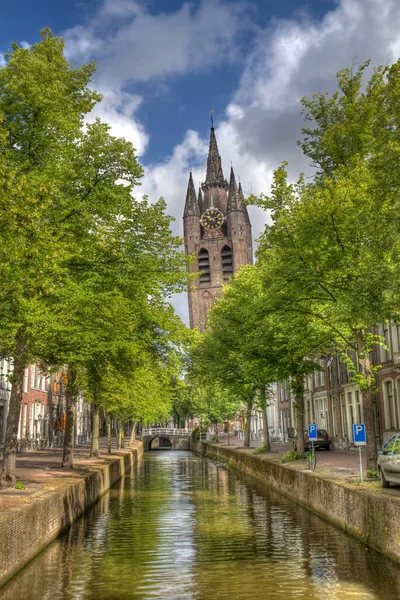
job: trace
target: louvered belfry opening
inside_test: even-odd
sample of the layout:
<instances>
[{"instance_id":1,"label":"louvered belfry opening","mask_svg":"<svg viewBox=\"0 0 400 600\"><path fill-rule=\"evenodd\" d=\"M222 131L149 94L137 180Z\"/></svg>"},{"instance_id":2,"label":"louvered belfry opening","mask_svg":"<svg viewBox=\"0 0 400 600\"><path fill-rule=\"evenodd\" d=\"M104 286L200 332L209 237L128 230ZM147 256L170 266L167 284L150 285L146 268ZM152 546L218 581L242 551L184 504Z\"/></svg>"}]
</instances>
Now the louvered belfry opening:
<instances>
[{"instance_id":1,"label":"louvered belfry opening","mask_svg":"<svg viewBox=\"0 0 400 600\"><path fill-rule=\"evenodd\" d=\"M200 249L198 256L198 261L199 271L201 272L200 277L200 283L210 283L210 269L209 254L206 249Z\"/></svg>"},{"instance_id":2,"label":"louvered belfry opening","mask_svg":"<svg viewBox=\"0 0 400 600\"><path fill-rule=\"evenodd\" d=\"M228 246L224 246L222 249L221 254L222 262L223 278L226 279L233 277L233 268L232 253L232 249Z\"/></svg>"}]
</instances>

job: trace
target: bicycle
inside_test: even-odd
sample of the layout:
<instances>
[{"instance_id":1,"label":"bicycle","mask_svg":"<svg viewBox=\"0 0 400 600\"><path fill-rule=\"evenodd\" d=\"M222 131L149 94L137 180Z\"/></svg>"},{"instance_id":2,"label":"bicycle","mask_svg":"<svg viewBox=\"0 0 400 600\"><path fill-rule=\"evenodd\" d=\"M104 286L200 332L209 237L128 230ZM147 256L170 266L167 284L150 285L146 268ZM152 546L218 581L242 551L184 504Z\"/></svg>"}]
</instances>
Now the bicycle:
<instances>
[{"instance_id":1,"label":"bicycle","mask_svg":"<svg viewBox=\"0 0 400 600\"><path fill-rule=\"evenodd\" d=\"M308 467L311 471L314 471L316 467L316 454L315 449L313 445L312 444L307 453Z\"/></svg>"}]
</instances>

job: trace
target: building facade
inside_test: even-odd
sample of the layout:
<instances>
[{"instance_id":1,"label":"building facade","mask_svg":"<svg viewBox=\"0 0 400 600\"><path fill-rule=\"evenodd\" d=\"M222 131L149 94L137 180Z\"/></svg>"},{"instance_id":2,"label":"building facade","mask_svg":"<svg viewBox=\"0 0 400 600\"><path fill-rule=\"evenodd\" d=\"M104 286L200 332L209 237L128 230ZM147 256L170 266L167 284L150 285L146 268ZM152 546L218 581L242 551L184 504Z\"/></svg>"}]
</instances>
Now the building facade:
<instances>
[{"instance_id":1,"label":"building facade","mask_svg":"<svg viewBox=\"0 0 400 600\"><path fill-rule=\"evenodd\" d=\"M66 403L65 396L66 374L61 372L49 374L42 370L39 363L35 363L28 366L25 370L18 433L18 449L32 449L43 446L53 445L62 446L66 420ZM11 389L9 377L12 373L12 361L0 360L0 453L3 449L6 431L7 416ZM79 396L75 408L75 443L83 443L89 440L91 435L91 405L85 402L83 396Z\"/></svg>"},{"instance_id":2,"label":"building facade","mask_svg":"<svg viewBox=\"0 0 400 600\"><path fill-rule=\"evenodd\" d=\"M190 272L199 274L188 294L190 327L204 329L207 323L207 313L217 297L221 295L223 286L239 269L242 265L251 264L253 259L251 224L244 200L241 184L237 185L233 169L231 168L229 184L224 176L213 125L211 129L205 181L201 184L197 195L191 172L189 178L183 219L185 250L186 254L196 256L196 262L190 265Z\"/></svg>"},{"instance_id":3,"label":"building facade","mask_svg":"<svg viewBox=\"0 0 400 600\"><path fill-rule=\"evenodd\" d=\"M338 355L329 355L319 359L320 369L305 379L305 424L314 423L321 429L326 429L331 436L333 448L345 449L353 447L353 423L364 423L364 411L362 393L353 380L346 364ZM378 367L374 397L374 408L375 428L378 445L382 445L396 431L400 431L400 325L386 323L379 326L376 332L384 339L386 347L375 346L371 356L373 365ZM288 429L296 424L296 413L294 399L286 380L274 385L275 391L271 398L268 414L271 437L284 441L288 436Z\"/></svg>"}]
</instances>

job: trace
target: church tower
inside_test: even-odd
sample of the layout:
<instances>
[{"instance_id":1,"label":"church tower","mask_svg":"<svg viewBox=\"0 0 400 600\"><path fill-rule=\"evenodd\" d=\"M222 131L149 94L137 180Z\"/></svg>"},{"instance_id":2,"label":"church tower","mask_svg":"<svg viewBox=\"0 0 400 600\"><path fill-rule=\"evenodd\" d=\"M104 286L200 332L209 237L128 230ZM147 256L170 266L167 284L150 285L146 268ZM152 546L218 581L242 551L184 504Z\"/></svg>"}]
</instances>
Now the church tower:
<instances>
[{"instance_id":1,"label":"church tower","mask_svg":"<svg viewBox=\"0 0 400 600\"><path fill-rule=\"evenodd\" d=\"M223 286L239 269L242 265L251 264L253 259L251 225L241 185L237 186L233 169L231 168L229 185L223 174L214 128L212 123L207 163L206 178L196 195L192 174L190 172L183 219L185 248L186 255L196 255L196 261L190 265L190 273L201 273L188 293L190 327L204 329L207 322L207 312L214 302L215 298L221 295Z\"/></svg>"}]
</instances>

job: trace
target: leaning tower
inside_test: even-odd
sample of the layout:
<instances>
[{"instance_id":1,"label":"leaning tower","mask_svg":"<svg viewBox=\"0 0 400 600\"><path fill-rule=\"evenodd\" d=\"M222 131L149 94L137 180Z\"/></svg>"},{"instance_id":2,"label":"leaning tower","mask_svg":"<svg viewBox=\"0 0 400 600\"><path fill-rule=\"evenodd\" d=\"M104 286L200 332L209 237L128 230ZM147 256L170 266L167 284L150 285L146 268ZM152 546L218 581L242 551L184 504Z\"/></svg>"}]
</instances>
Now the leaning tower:
<instances>
[{"instance_id":1,"label":"leaning tower","mask_svg":"<svg viewBox=\"0 0 400 600\"><path fill-rule=\"evenodd\" d=\"M210 132L210 139L205 182L201 183L197 196L191 172L189 179L183 218L185 249L187 255L196 255L197 261L190 265L190 272L200 273L188 295L190 327L204 329L207 322L207 313L217 296L221 295L223 286L239 269L242 265L251 264L253 259L251 226L240 183L236 184L234 172L231 167L229 184L224 176L213 125Z\"/></svg>"}]
</instances>

